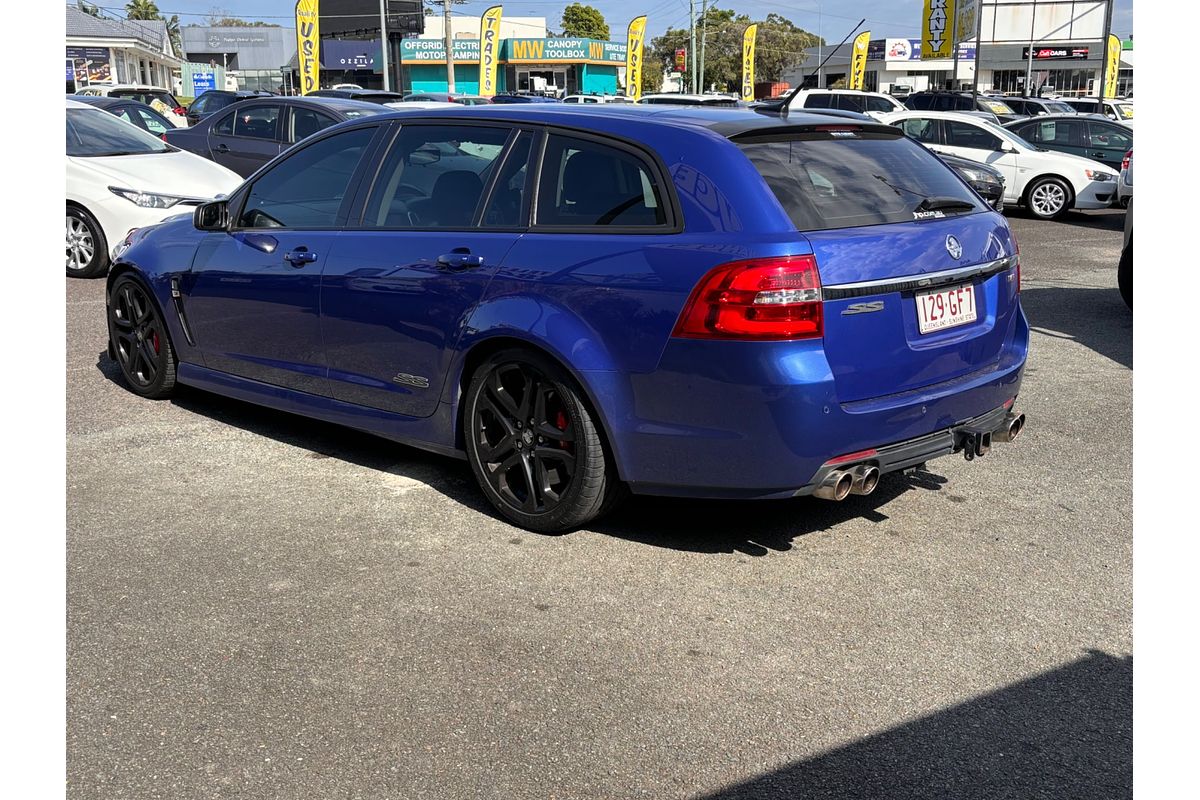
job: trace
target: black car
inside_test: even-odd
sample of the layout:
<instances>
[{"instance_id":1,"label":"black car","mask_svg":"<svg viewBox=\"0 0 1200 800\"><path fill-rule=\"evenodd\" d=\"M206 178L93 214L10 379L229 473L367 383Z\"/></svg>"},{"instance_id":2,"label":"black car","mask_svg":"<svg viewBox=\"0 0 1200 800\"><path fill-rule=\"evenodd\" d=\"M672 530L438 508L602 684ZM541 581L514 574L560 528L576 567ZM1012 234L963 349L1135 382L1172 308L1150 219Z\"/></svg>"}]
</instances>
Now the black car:
<instances>
[{"instance_id":1,"label":"black car","mask_svg":"<svg viewBox=\"0 0 1200 800\"><path fill-rule=\"evenodd\" d=\"M953 169L994 208L998 211L1003 210L1004 176L1000 171L988 165L968 159L934 150L940 159Z\"/></svg>"},{"instance_id":2,"label":"black car","mask_svg":"<svg viewBox=\"0 0 1200 800\"><path fill-rule=\"evenodd\" d=\"M1061 100L1039 97L1021 97L990 95L989 99L997 100L1004 103L1013 109L1017 113L1032 117L1053 114L1069 114L1076 113L1075 109Z\"/></svg>"},{"instance_id":3,"label":"black car","mask_svg":"<svg viewBox=\"0 0 1200 800\"><path fill-rule=\"evenodd\" d=\"M955 111L983 111L994 115L1001 123L1013 121L1024 118L1023 114L1018 113L1002 99L992 96L978 95L973 98L971 93L954 91L934 91L911 93L904 101L905 107L914 110Z\"/></svg>"},{"instance_id":4,"label":"black car","mask_svg":"<svg viewBox=\"0 0 1200 800\"><path fill-rule=\"evenodd\" d=\"M381 113L390 109L377 104L333 98L310 97L263 97L238 101L235 105L211 114L195 126L168 132L165 138L171 144L210 159L245 177L297 142L325 128L349 119Z\"/></svg>"},{"instance_id":5,"label":"black car","mask_svg":"<svg viewBox=\"0 0 1200 800\"><path fill-rule=\"evenodd\" d=\"M321 89L309 93L306 97L317 97L336 98L382 104L399 102L405 99L405 94L380 90L364 89Z\"/></svg>"},{"instance_id":6,"label":"black car","mask_svg":"<svg viewBox=\"0 0 1200 800\"><path fill-rule=\"evenodd\" d=\"M517 104L540 103L557 103L562 101L555 98L540 95L513 93L507 93L505 94L497 94L492 99L492 104Z\"/></svg>"},{"instance_id":7,"label":"black car","mask_svg":"<svg viewBox=\"0 0 1200 800\"><path fill-rule=\"evenodd\" d=\"M420 92L408 94L403 97L404 102L426 101L443 102L452 102L464 105L482 105L491 103L490 98L475 95L457 94L451 94L444 92Z\"/></svg>"},{"instance_id":8,"label":"black car","mask_svg":"<svg viewBox=\"0 0 1200 800\"><path fill-rule=\"evenodd\" d=\"M1034 145L1050 150L1081 156L1102 163L1119 171L1125 154L1133 147L1133 129L1129 126L1112 121L1098 114L1071 113L1047 115L1008 124L1004 126Z\"/></svg>"},{"instance_id":9,"label":"black car","mask_svg":"<svg viewBox=\"0 0 1200 800\"><path fill-rule=\"evenodd\" d=\"M224 90L208 90L196 98L187 109L187 119L189 126L193 126L206 117L243 99L266 96L274 96L272 92L249 90L228 91Z\"/></svg>"},{"instance_id":10,"label":"black car","mask_svg":"<svg viewBox=\"0 0 1200 800\"><path fill-rule=\"evenodd\" d=\"M178 130L170 121L146 104L132 99L81 95L72 95L70 99L100 108L156 136L162 137L166 132Z\"/></svg>"}]
</instances>

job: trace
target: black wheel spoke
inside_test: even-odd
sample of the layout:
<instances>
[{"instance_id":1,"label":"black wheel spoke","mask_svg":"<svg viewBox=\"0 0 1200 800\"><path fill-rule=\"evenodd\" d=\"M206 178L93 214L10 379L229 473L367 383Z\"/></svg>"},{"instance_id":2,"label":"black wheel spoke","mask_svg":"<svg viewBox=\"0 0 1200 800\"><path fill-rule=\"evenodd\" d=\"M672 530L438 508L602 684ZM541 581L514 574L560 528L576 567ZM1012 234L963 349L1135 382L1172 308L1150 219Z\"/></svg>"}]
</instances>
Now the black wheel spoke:
<instances>
[{"instance_id":1,"label":"black wheel spoke","mask_svg":"<svg viewBox=\"0 0 1200 800\"><path fill-rule=\"evenodd\" d=\"M538 391L538 384L534 377L522 369L521 375L523 382L523 386L521 400L518 410L518 418L523 421L529 419L533 410L533 395Z\"/></svg>"},{"instance_id":2,"label":"black wheel spoke","mask_svg":"<svg viewBox=\"0 0 1200 800\"><path fill-rule=\"evenodd\" d=\"M145 368L145 378L147 382L152 381L157 373L157 360L148 341L139 342L139 348L141 352L142 361Z\"/></svg>"},{"instance_id":3,"label":"black wheel spoke","mask_svg":"<svg viewBox=\"0 0 1200 800\"><path fill-rule=\"evenodd\" d=\"M529 513L535 512L540 504L541 493L534 472L533 459L527 454L522 454L521 459L522 474L527 488L527 493L521 508Z\"/></svg>"},{"instance_id":4,"label":"black wheel spoke","mask_svg":"<svg viewBox=\"0 0 1200 800\"><path fill-rule=\"evenodd\" d=\"M552 423L548 421L539 421L536 428L536 433L544 438L559 442L568 443L574 442L574 434L570 427L569 422L566 430L562 430Z\"/></svg>"},{"instance_id":5,"label":"black wheel spoke","mask_svg":"<svg viewBox=\"0 0 1200 800\"><path fill-rule=\"evenodd\" d=\"M505 435L495 446L491 445L486 441L486 437L481 436L478 445L480 459L487 463L495 463L506 457L515 450L515 443L514 438L510 435Z\"/></svg>"},{"instance_id":6,"label":"black wheel spoke","mask_svg":"<svg viewBox=\"0 0 1200 800\"><path fill-rule=\"evenodd\" d=\"M509 419L514 420L519 419L519 409L518 405L501 381L501 371L497 370L490 377L487 388L493 400L502 408Z\"/></svg>"},{"instance_id":7,"label":"black wheel spoke","mask_svg":"<svg viewBox=\"0 0 1200 800\"><path fill-rule=\"evenodd\" d=\"M479 405L481 409L488 411L490 415L503 427L505 436L510 437L514 434L515 428L515 418L511 417L503 406L502 402L498 403L491 397L487 394L482 394L479 399Z\"/></svg>"},{"instance_id":8,"label":"black wheel spoke","mask_svg":"<svg viewBox=\"0 0 1200 800\"><path fill-rule=\"evenodd\" d=\"M535 455L539 460L554 462L555 466L561 465L565 474L564 477L569 478L573 476L576 456L569 451L551 447L538 447L535 451Z\"/></svg>"}]
</instances>

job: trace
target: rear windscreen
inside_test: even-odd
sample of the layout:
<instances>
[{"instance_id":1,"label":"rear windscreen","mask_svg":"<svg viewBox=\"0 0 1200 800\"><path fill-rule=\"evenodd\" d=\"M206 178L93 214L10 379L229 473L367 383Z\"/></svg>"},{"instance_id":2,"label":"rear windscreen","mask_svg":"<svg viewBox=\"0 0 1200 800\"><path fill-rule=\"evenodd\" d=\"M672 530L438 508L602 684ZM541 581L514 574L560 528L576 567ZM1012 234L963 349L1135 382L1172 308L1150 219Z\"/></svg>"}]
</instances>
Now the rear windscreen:
<instances>
[{"instance_id":1,"label":"rear windscreen","mask_svg":"<svg viewBox=\"0 0 1200 800\"><path fill-rule=\"evenodd\" d=\"M799 231L818 230L902 222L987 210L977 196L945 164L920 145L905 137L849 131L837 131L794 134L778 138L734 141L760 173Z\"/></svg>"}]
</instances>

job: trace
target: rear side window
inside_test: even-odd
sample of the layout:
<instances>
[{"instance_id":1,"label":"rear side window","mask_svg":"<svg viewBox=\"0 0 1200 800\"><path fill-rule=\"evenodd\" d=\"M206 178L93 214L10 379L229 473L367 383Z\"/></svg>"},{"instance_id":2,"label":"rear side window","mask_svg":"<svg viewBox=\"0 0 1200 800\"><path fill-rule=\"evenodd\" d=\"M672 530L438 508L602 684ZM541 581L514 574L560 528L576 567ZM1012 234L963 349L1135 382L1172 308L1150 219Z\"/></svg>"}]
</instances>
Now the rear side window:
<instances>
[{"instance_id":1,"label":"rear side window","mask_svg":"<svg viewBox=\"0 0 1200 800\"><path fill-rule=\"evenodd\" d=\"M239 226L249 228L268 228L279 227L304 229L337 227L342 224L341 209L353 175L375 132L374 127L348 131L326 138L277 163L254 183L240 215Z\"/></svg>"},{"instance_id":2,"label":"rear side window","mask_svg":"<svg viewBox=\"0 0 1200 800\"><path fill-rule=\"evenodd\" d=\"M630 152L593 141L551 134L546 146L538 195L537 224L543 226L599 227L606 226L641 227L662 226L666 224L663 194L654 177L654 173L645 162Z\"/></svg>"},{"instance_id":3,"label":"rear side window","mask_svg":"<svg viewBox=\"0 0 1200 800\"><path fill-rule=\"evenodd\" d=\"M940 140L938 120L925 118L910 118L902 121L899 126L907 135L925 144L940 144Z\"/></svg>"},{"instance_id":4,"label":"rear side window","mask_svg":"<svg viewBox=\"0 0 1200 800\"><path fill-rule=\"evenodd\" d=\"M825 94L813 94L808 96L805 101L804 108L833 108L834 96L830 94Z\"/></svg>"},{"instance_id":5,"label":"rear side window","mask_svg":"<svg viewBox=\"0 0 1200 800\"><path fill-rule=\"evenodd\" d=\"M291 117L291 129L288 141L297 142L325 128L336 124L337 120L332 117L309 108L293 107Z\"/></svg>"},{"instance_id":6,"label":"rear side window","mask_svg":"<svg viewBox=\"0 0 1200 800\"><path fill-rule=\"evenodd\" d=\"M890 102L885 98L872 96L863 96L863 103L865 111L882 112L892 112L897 110L895 105Z\"/></svg>"},{"instance_id":7,"label":"rear side window","mask_svg":"<svg viewBox=\"0 0 1200 800\"><path fill-rule=\"evenodd\" d=\"M1048 120L1037 123L1035 127L1038 142L1050 145L1083 147L1084 143L1084 133L1086 122L1079 120Z\"/></svg>"},{"instance_id":8,"label":"rear side window","mask_svg":"<svg viewBox=\"0 0 1200 800\"><path fill-rule=\"evenodd\" d=\"M855 136L834 138L831 133L813 132L766 140L748 140L735 142L760 173L798 230L809 231L915 221L928 213L922 203L928 198L961 202L964 206L939 213L966 213L985 210L971 190L958 179L952 170L927 150L905 137L863 132Z\"/></svg>"},{"instance_id":9,"label":"rear side window","mask_svg":"<svg viewBox=\"0 0 1200 800\"><path fill-rule=\"evenodd\" d=\"M950 146L994 151L1000 149L1001 141L998 137L979 126L965 122L947 119L943 121L945 136L945 143Z\"/></svg>"},{"instance_id":10,"label":"rear side window","mask_svg":"<svg viewBox=\"0 0 1200 800\"><path fill-rule=\"evenodd\" d=\"M933 98L928 95L914 95L908 99L908 104L910 108L918 110L929 110L933 104L932 102Z\"/></svg>"}]
</instances>

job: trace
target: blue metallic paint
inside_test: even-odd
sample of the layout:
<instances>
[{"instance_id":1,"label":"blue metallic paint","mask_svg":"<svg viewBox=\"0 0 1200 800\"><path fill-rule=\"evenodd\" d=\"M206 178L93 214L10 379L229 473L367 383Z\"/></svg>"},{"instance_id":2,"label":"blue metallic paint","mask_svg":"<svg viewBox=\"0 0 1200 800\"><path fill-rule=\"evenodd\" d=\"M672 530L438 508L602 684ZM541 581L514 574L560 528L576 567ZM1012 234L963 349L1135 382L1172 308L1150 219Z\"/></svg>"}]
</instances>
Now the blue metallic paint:
<instances>
[{"instance_id":1,"label":"blue metallic paint","mask_svg":"<svg viewBox=\"0 0 1200 800\"><path fill-rule=\"evenodd\" d=\"M944 250L945 233L952 230L964 246L963 266L1015 250L1002 216L983 213L931 222L799 234L747 159L728 140L704 126L714 113L668 109L585 116L588 129L639 141L663 160L687 229L673 234L451 233L338 233L319 284L321 349L267 363L242 358L241 375L228 375L230 346L202 351L186 345L175 314L165 315L180 359L179 381L257 403L338 423L434 451L459 456L458 405L466 365L475 349L518 340L552 355L581 383L608 437L620 475L637 492L694 496L767 497L795 494L832 456L924 435L998 407L1018 393L1029 332L1010 272L979 281L981 318L972 325L917 339L911 293L884 295L885 312L840 317L847 300L826 301L826 341L743 342L672 339L669 334L690 291L706 271L730 260L815 252L825 285L943 270L956 265ZM124 254L116 269L134 268L147 280L164 309L170 308L169 277L188 278L193 253L207 237L184 220L158 226ZM313 316L309 283L282 313L267 278L249 301L282 318L285 328L306 337ZM581 127L584 117L571 109L543 107L485 109L480 117ZM448 276L430 265L439 253L462 245L485 255L485 266L465 276ZM249 353L268 331L251 324L226 332ZM294 381L322 375L329 389L304 391L263 382L281 379L279 370ZM386 383L397 371L427 376L429 390ZM191 316L193 297L183 298Z\"/></svg>"}]
</instances>

